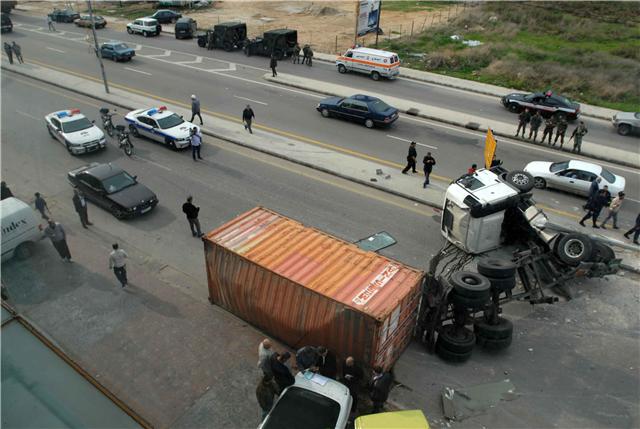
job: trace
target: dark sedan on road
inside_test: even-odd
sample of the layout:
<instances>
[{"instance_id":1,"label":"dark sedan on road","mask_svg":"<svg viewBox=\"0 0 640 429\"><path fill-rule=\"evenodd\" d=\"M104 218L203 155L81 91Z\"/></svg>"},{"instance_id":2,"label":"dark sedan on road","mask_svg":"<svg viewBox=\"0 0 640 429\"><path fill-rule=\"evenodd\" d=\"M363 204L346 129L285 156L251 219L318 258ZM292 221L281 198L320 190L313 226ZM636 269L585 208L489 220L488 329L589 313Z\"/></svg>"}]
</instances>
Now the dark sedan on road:
<instances>
[{"instance_id":1,"label":"dark sedan on road","mask_svg":"<svg viewBox=\"0 0 640 429\"><path fill-rule=\"evenodd\" d=\"M126 61L131 60L134 55L135 57L135 50L129 47L125 43L114 41L104 42L100 47L100 53L103 58L109 58L115 61Z\"/></svg>"},{"instance_id":2,"label":"dark sedan on road","mask_svg":"<svg viewBox=\"0 0 640 429\"><path fill-rule=\"evenodd\" d=\"M49 15L54 22L73 23L75 19L80 18L80 14L71 9L53 9L55 10L51 13Z\"/></svg>"},{"instance_id":3,"label":"dark sedan on road","mask_svg":"<svg viewBox=\"0 0 640 429\"><path fill-rule=\"evenodd\" d=\"M336 117L364 124L368 128L372 128L375 126L388 126L398 119L399 115L398 109L394 108L377 98L365 95L358 94L347 98L337 97L330 97L322 101L318 104L316 109L326 118L331 117Z\"/></svg>"},{"instance_id":4,"label":"dark sedan on road","mask_svg":"<svg viewBox=\"0 0 640 429\"><path fill-rule=\"evenodd\" d=\"M166 9L161 9L156 11L153 15L149 16L151 18L155 18L160 24L171 23L176 21L183 16L179 13Z\"/></svg>"},{"instance_id":5,"label":"dark sedan on road","mask_svg":"<svg viewBox=\"0 0 640 429\"><path fill-rule=\"evenodd\" d=\"M558 119L563 118L567 120L576 120L580 112L580 104L574 102L565 97L553 93L549 91L545 93L534 93L530 94L518 93L513 93L503 96L501 99L502 104L509 110L514 113L518 113L527 108L533 113L538 110L543 117L548 117L553 116Z\"/></svg>"},{"instance_id":6,"label":"dark sedan on road","mask_svg":"<svg viewBox=\"0 0 640 429\"><path fill-rule=\"evenodd\" d=\"M103 164L95 162L73 170L68 173L68 179L72 186L82 191L87 199L109 211L118 219L131 217L149 212L158 204L157 196L148 188L137 181L137 176L132 176L121 168L111 163Z\"/></svg>"}]
</instances>

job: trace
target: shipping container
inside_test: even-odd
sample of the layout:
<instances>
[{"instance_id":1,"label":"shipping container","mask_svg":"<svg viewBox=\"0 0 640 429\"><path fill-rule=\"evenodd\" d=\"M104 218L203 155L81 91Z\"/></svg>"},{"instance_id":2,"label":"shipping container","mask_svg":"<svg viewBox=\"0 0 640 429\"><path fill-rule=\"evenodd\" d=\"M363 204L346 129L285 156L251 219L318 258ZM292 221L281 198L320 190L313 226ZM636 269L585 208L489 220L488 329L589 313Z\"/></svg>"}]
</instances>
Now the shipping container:
<instances>
[{"instance_id":1,"label":"shipping container","mask_svg":"<svg viewBox=\"0 0 640 429\"><path fill-rule=\"evenodd\" d=\"M424 273L376 253L362 250L356 246L267 209L258 206L205 235L204 243L210 301L231 312L295 349L306 345L325 346L336 353L339 358L351 356L366 366L380 365L390 368L411 340L420 298L420 287Z\"/></svg>"}]
</instances>

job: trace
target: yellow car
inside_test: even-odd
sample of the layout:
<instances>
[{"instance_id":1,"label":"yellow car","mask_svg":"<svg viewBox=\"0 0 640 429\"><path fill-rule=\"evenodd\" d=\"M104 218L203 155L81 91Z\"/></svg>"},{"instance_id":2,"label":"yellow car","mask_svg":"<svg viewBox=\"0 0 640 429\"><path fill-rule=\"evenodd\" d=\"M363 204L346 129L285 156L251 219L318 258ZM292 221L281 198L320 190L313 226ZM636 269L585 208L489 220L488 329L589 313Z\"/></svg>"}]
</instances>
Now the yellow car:
<instances>
[{"instance_id":1,"label":"yellow car","mask_svg":"<svg viewBox=\"0 0 640 429\"><path fill-rule=\"evenodd\" d=\"M405 411L400 411L372 414L358 417L355 421L355 429L429 429L428 421L421 410L407 410Z\"/></svg>"}]
</instances>

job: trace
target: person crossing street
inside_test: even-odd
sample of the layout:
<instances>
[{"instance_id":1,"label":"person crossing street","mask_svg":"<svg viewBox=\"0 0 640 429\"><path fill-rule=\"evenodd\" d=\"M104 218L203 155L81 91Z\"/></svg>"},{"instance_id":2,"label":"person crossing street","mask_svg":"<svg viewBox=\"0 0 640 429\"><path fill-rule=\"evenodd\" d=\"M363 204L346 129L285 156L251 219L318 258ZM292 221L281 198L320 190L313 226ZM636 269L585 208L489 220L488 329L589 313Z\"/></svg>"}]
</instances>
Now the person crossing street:
<instances>
[{"instance_id":1,"label":"person crossing street","mask_svg":"<svg viewBox=\"0 0 640 429\"><path fill-rule=\"evenodd\" d=\"M613 229L620 229L617 225L617 219L618 213L624 201L625 193L621 191L611 202L609 205L607 215L600 225L601 228L606 229L606 225L607 221L611 218L613 219Z\"/></svg>"},{"instance_id":2,"label":"person crossing street","mask_svg":"<svg viewBox=\"0 0 640 429\"><path fill-rule=\"evenodd\" d=\"M640 213L639 213L636 218L635 222L635 226L633 227L625 233L623 234L625 238L630 239L629 235L633 233L634 235L633 239L633 243L638 245L640 243L638 240L640 236Z\"/></svg>"},{"instance_id":3,"label":"person crossing street","mask_svg":"<svg viewBox=\"0 0 640 429\"><path fill-rule=\"evenodd\" d=\"M407 170L408 172L410 168L411 169L413 173L417 173L416 168L417 151L416 150L416 142L412 141L409 148L407 158L407 165L402 171L403 174L407 174Z\"/></svg>"},{"instance_id":4,"label":"person crossing street","mask_svg":"<svg viewBox=\"0 0 640 429\"><path fill-rule=\"evenodd\" d=\"M46 201L41 195L38 191L35 194L35 199L34 204L36 209L40 212L43 219L48 220L49 220L49 217L46 212L50 213L51 214L50 210Z\"/></svg>"},{"instance_id":5,"label":"person crossing street","mask_svg":"<svg viewBox=\"0 0 640 429\"><path fill-rule=\"evenodd\" d=\"M4 50L8 58L10 64L13 64L13 51L12 47L8 42L4 42Z\"/></svg>"},{"instance_id":6,"label":"person crossing street","mask_svg":"<svg viewBox=\"0 0 640 429\"><path fill-rule=\"evenodd\" d=\"M128 284L127 274L126 267L126 260L128 257L127 253L122 249L120 249L118 243L114 243L112 246L112 251L109 257L109 269L113 269L114 274L120 283L122 288L125 288Z\"/></svg>"},{"instance_id":7,"label":"person crossing street","mask_svg":"<svg viewBox=\"0 0 640 429\"><path fill-rule=\"evenodd\" d=\"M200 208L192 204L193 198L192 196L188 196L187 201L183 204L182 209L183 213L185 214L191 230L193 237L201 237L204 235L201 231L200 223L198 217Z\"/></svg>"},{"instance_id":8,"label":"person crossing street","mask_svg":"<svg viewBox=\"0 0 640 429\"><path fill-rule=\"evenodd\" d=\"M248 103L243 111L242 118L244 124L244 128L250 132L252 135L252 129L251 127L253 118L255 118L255 115L250 105Z\"/></svg>"},{"instance_id":9,"label":"person crossing street","mask_svg":"<svg viewBox=\"0 0 640 429\"><path fill-rule=\"evenodd\" d=\"M56 30L51 15L47 15L48 32L49 31L51 31L55 32Z\"/></svg>"},{"instance_id":10,"label":"person crossing street","mask_svg":"<svg viewBox=\"0 0 640 429\"><path fill-rule=\"evenodd\" d=\"M431 154L431 152L427 152L427 154L423 159L423 169L425 177L425 180L423 184L423 188L425 188L429 185L430 181L430 175L434 166L436 165L436 161L435 159Z\"/></svg>"},{"instance_id":11,"label":"person crossing street","mask_svg":"<svg viewBox=\"0 0 640 429\"><path fill-rule=\"evenodd\" d=\"M202 126L203 125L203 121L200 110L200 101L198 97L194 94L192 95L191 96L191 106L192 116L189 122L193 123L194 120L197 115L200 120Z\"/></svg>"},{"instance_id":12,"label":"person crossing street","mask_svg":"<svg viewBox=\"0 0 640 429\"><path fill-rule=\"evenodd\" d=\"M66 262L71 262L71 256L68 245L66 241L66 232L61 224L52 220L48 220L48 226L44 230L43 238L49 238L62 259Z\"/></svg>"},{"instance_id":13,"label":"person crossing street","mask_svg":"<svg viewBox=\"0 0 640 429\"><path fill-rule=\"evenodd\" d=\"M88 228L88 226L93 225L88 219L88 211L87 202L85 197L78 189L74 189L74 195L72 198L72 200L75 210L78 214L80 218L83 228Z\"/></svg>"}]
</instances>

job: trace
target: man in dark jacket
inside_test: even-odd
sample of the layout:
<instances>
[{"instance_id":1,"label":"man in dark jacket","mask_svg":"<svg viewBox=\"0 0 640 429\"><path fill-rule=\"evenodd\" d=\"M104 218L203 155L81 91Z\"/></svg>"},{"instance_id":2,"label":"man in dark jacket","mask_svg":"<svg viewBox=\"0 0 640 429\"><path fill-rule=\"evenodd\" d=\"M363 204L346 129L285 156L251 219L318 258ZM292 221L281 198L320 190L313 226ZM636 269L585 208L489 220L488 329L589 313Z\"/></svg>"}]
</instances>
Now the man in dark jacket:
<instances>
[{"instance_id":1,"label":"man in dark jacket","mask_svg":"<svg viewBox=\"0 0 640 429\"><path fill-rule=\"evenodd\" d=\"M551 145L551 140L553 135L553 131L556 125L556 122L555 117L551 116L545 120L545 125L541 142L544 143L546 137L548 136L548 144Z\"/></svg>"},{"instance_id":2,"label":"man in dark jacket","mask_svg":"<svg viewBox=\"0 0 640 429\"><path fill-rule=\"evenodd\" d=\"M584 122L580 121L579 125L574 130L570 138L574 140L574 145L572 149L572 152L580 153L581 151L582 139L588 132L587 128Z\"/></svg>"},{"instance_id":3,"label":"man in dark jacket","mask_svg":"<svg viewBox=\"0 0 640 429\"><path fill-rule=\"evenodd\" d=\"M423 162L423 169L425 177L425 180L423 184L423 188L426 188L427 186L430 182L430 175L434 166L436 165L436 160L432 157L431 152L428 152L426 156L424 157Z\"/></svg>"},{"instance_id":4,"label":"man in dark jacket","mask_svg":"<svg viewBox=\"0 0 640 429\"><path fill-rule=\"evenodd\" d=\"M303 63L304 65L308 58L308 53L310 48L309 45L305 44L302 50L303 54L302 65Z\"/></svg>"},{"instance_id":5,"label":"man in dark jacket","mask_svg":"<svg viewBox=\"0 0 640 429\"><path fill-rule=\"evenodd\" d=\"M8 42L4 42L4 49L7 56L10 64L13 64L13 51L12 47Z\"/></svg>"},{"instance_id":6,"label":"man in dark jacket","mask_svg":"<svg viewBox=\"0 0 640 429\"><path fill-rule=\"evenodd\" d=\"M375 366L373 369L373 377L369 385L370 395L373 405L373 409L372 413L377 413L381 411L387 399L392 386L393 379L390 373L385 371L379 366Z\"/></svg>"},{"instance_id":7,"label":"man in dark jacket","mask_svg":"<svg viewBox=\"0 0 640 429\"><path fill-rule=\"evenodd\" d=\"M202 126L203 124L203 120L201 114L201 107L199 98L194 94L192 94L191 97L191 106L192 116L189 122L193 123L194 120L197 115L200 120Z\"/></svg>"},{"instance_id":8,"label":"man in dark jacket","mask_svg":"<svg viewBox=\"0 0 640 429\"><path fill-rule=\"evenodd\" d=\"M277 68L277 60L274 53L271 55L270 64L269 68L270 67L272 71L272 77L277 77L276 66Z\"/></svg>"},{"instance_id":9,"label":"man in dark jacket","mask_svg":"<svg viewBox=\"0 0 640 429\"><path fill-rule=\"evenodd\" d=\"M528 108L524 108L526 109L520 113L518 117L519 121L518 127L515 136L519 135L521 128L522 130L522 135L523 139L525 137L526 127L529 122L530 122L531 118L531 114Z\"/></svg>"},{"instance_id":10,"label":"man in dark jacket","mask_svg":"<svg viewBox=\"0 0 640 429\"><path fill-rule=\"evenodd\" d=\"M590 201L596 197L600 188L599 185L602 179L603 178L599 177L592 181L590 185L588 198L587 203L582 207L586 209L586 207Z\"/></svg>"},{"instance_id":11,"label":"man in dark jacket","mask_svg":"<svg viewBox=\"0 0 640 429\"><path fill-rule=\"evenodd\" d=\"M1 192L0 199L3 200L12 197L13 197L13 193L7 185L5 181L0 182L0 194Z\"/></svg>"},{"instance_id":12,"label":"man in dark jacket","mask_svg":"<svg viewBox=\"0 0 640 429\"><path fill-rule=\"evenodd\" d=\"M260 406L262 410L262 417L263 421L268 414L273 406L274 402L274 397L278 396L278 389L272 375L268 374L264 374L259 384L256 389L256 397Z\"/></svg>"},{"instance_id":13,"label":"man in dark jacket","mask_svg":"<svg viewBox=\"0 0 640 429\"><path fill-rule=\"evenodd\" d=\"M633 227L625 233L623 234L625 238L630 239L629 235L632 233L634 234L633 241L634 244L640 244L639 240L638 239L640 235L640 213L639 213L636 218L635 222L635 226Z\"/></svg>"},{"instance_id":14,"label":"man in dark jacket","mask_svg":"<svg viewBox=\"0 0 640 429\"><path fill-rule=\"evenodd\" d=\"M304 346L296 351L296 364L299 370L302 371L309 370L313 371L317 371L318 353L316 347L312 346Z\"/></svg>"},{"instance_id":15,"label":"man in dark jacket","mask_svg":"<svg viewBox=\"0 0 640 429\"><path fill-rule=\"evenodd\" d=\"M568 125L566 118L562 117L558 120L558 122L556 130L556 135L553 144L553 146L555 146L558 140L559 138L560 140L560 148L562 148L564 143L564 139Z\"/></svg>"},{"instance_id":16,"label":"man in dark jacket","mask_svg":"<svg viewBox=\"0 0 640 429\"><path fill-rule=\"evenodd\" d=\"M301 49L297 41L293 49L292 57L292 61L295 65L295 63L300 63L300 53Z\"/></svg>"},{"instance_id":17,"label":"man in dark jacket","mask_svg":"<svg viewBox=\"0 0 640 429\"><path fill-rule=\"evenodd\" d=\"M201 231L200 224L198 217L199 212L200 208L192 204L193 197L189 196L184 204L183 203L182 210L185 214L187 219L193 236L196 237L200 237L203 235Z\"/></svg>"},{"instance_id":18,"label":"man in dark jacket","mask_svg":"<svg viewBox=\"0 0 640 429\"><path fill-rule=\"evenodd\" d=\"M332 379L336 379L337 375L337 360L335 354L327 349L326 347L321 346L317 348L318 352L318 357L317 366L319 369L319 373L324 376Z\"/></svg>"},{"instance_id":19,"label":"man in dark jacket","mask_svg":"<svg viewBox=\"0 0 640 429\"><path fill-rule=\"evenodd\" d=\"M600 228L596 223L601 211L608 203L608 195L607 197L608 190L603 189L598 192L598 194L587 203L587 213L579 222L580 225L584 227L585 226L584 221L592 217L593 228Z\"/></svg>"},{"instance_id":20,"label":"man in dark jacket","mask_svg":"<svg viewBox=\"0 0 640 429\"><path fill-rule=\"evenodd\" d=\"M286 363L289 359L291 355L288 351L281 354L276 352L269 358L270 362L269 362L271 371L278 386L280 392L295 383L295 379Z\"/></svg>"},{"instance_id":21,"label":"man in dark jacket","mask_svg":"<svg viewBox=\"0 0 640 429\"><path fill-rule=\"evenodd\" d=\"M353 357L349 356L343 363L342 368L342 376L340 380L349 390L353 400L351 410L352 412L356 410L357 406L359 389L363 376L363 372L361 368L356 365Z\"/></svg>"},{"instance_id":22,"label":"man in dark jacket","mask_svg":"<svg viewBox=\"0 0 640 429\"><path fill-rule=\"evenodd\" d=\"M529 138L530 140L533 135L533 142L535 143L537 139L538 130L542 123L543 119L539 111L538 111L531 117L530 122L530 127Z\"/></svg>"},{"instance_id":23,"label":"man in dark jacket","mask_svg":"<svg viewBox=\"0 0 640 429\"><path fill-rule=\"evenodd\" d=\"M402 171L403 174L407 174L407 171L411 168L413 173L417 173L416 168L417 151L416 150L416 142L412 141L409 148L407 158L407 165Z\"/></svg>"},{"instance_id":24,"label":"man in dark jacket","mask_svg":"<svg viewBox=\"0 0 640 429\"><path fill-rule=\"evenodd\" d=\"M244 128L250 132L251 133L252 133L252 129L251 127L252 123L252 119L256 117L252 109L248 103L243 111L242 115L242 119L244 124Z\"/></svg>"},{"instance_id":25,"label":"man in dark jacket","mask_svg":"<svg viewBox=\"0 0 640 429\"><path fill-rule=\"evenodd\" d=\"M79 190L75 189L74 194L72 200L75 210L78 214L80 218L83 228L87 228L87 225L93 225L88 219L88 209L86 200L83 194L81 194Z\"/></svg>"}]
</instances>

